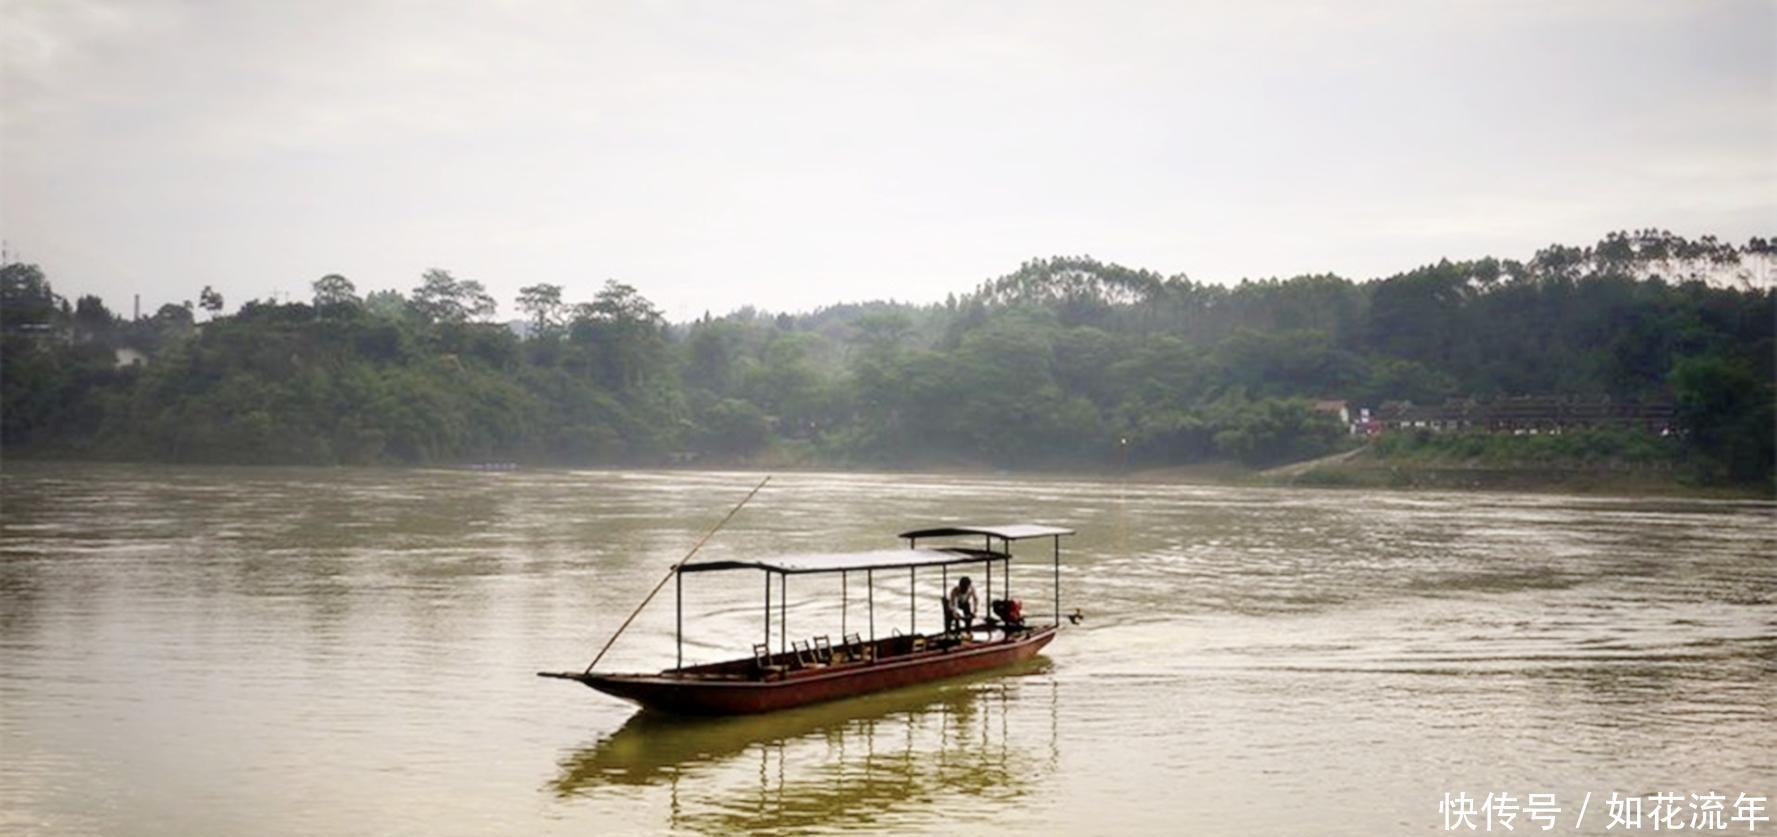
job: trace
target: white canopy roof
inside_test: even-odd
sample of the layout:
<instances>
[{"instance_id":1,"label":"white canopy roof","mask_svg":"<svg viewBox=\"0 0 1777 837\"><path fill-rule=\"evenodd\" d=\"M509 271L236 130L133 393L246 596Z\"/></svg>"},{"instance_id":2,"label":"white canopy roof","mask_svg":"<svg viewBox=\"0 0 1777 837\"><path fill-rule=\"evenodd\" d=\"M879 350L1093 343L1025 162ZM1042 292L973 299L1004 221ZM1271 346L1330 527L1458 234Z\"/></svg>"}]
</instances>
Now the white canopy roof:
<instances>
[{"instance_id":1,"label":"white canopy roof","mask_svg":"<svg viewBox=\"0 0 1777 837\"><path fill-rule=\"evenodd\" d=\"M1006 560L1009 556L1003 552L958 548L918 548L881 550L852 553L816 553L753 559L712 561L686 564L679 569L684 573L742 569L755 569L790 574L818 573L978 563L989 560Z\"/></svg>"},{"instance_id":2,"label":"white canopy roof","mask_svg":"<svg viewBox=\"0 0 1777 837\"><path fill-rule=\"evenodd\" d=\"M1004 524L987 526L950 526L913 530L901 533L900 538L913 539L975 535L991 536L1010 541L1032 538L1075 534L1074 530L1058 527L1033 524Z\"/></svg>"}]
</instances>

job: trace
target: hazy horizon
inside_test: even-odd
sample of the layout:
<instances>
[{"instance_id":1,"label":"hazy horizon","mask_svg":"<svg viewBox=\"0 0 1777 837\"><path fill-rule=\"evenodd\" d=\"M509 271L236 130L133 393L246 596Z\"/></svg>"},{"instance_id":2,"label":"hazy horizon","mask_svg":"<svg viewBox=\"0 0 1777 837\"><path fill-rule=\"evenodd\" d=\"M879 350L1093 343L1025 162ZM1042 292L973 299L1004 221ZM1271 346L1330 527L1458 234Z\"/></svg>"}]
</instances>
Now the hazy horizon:
<instances>
[{"instance_id":1,"label":"hazy horizon","mask_svg":"<svg viewBox=\"0 0 1777 837\"><path fill-rule=\"evenodd\" d=\"M124 314L138 292L146 312L215 286L229 306L281 292L299 300L321 274L344 273L362 290L411 289L430 266L484 282L509 319L518 287L548 281L581 301L611 277L635 286L679 321L744 307L788 312L877 299L933 303L1044 256L1078 254L1209 282L1328 272L1358 279L1386 276L1443 258L1528 257L1549 243L1589 244L1609 231L1655 227L1739 243L1777 228L1777 8L1762 2L1388 5L1291 3L1239 10L1123 4L1090 11L1049 4L735 7L689 4L579 6L544 2L422 10L386 4L212 10L176 2L62 4L14 1L4 6L0 151L0 234L17 257L41 264L62 294L96 293Z\"/></svg>"}]
</instances>

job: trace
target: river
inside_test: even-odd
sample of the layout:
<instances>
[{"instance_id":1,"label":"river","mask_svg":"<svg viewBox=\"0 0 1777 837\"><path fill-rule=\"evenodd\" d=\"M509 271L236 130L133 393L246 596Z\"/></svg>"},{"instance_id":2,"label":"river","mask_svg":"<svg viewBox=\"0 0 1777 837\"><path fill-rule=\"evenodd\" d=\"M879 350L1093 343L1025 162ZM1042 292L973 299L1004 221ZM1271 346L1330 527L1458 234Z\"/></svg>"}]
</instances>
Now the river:
<instances>
[{"instance_id":1,"label":"river","mask_svg":"<svg viewBox=\"0 0 1777 837\"><path fill-rule=\"evenodd\" d=\"M1441 833L1463 795L1551 793L1555 833L1605 833L1608 796L1723 793L1730 816L1739 794L1777 798L1777 510L1747 501L1240 488L1001 476L781 474L706 547L700 559L896 546L896 531L939 522L1044 522L1078 529L1063 546L1063 608L1086 613L1033 663L1005 673L757 718L693 722L658 720L572 682L535 678L537 670L580 669L671 564L758 480L746 473L198 468L7 462L0 481L0 833L18 834L215 835L372 835L705 833L1398 834ZM749 572L687 576L687 662L744 656L761 635L761 582ZM674 659L671 587L615 646L601 669L658 670ZM838 634L838 581L791 581L790 635ZM1012 586L1041 620L1053 614L1048 545L1017 545ZM877 580L878 631L907 622L907 581ZM916 598L922 627L938 625L939 580L921 576Z\"/></svg>"}]
</instances>

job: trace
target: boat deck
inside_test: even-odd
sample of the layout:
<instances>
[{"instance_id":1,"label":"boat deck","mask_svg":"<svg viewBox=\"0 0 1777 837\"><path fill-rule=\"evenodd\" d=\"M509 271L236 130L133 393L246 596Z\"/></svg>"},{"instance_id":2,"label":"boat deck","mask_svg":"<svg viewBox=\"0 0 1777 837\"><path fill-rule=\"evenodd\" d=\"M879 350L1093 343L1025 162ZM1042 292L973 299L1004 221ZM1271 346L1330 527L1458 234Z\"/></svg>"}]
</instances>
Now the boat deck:
<instances>
[{"instance_id":1,"label":"boat deck","mask_svg":"<svg viewBox=\"0 0 1777 837\"><path fill-rule=\"evenodd\" d=\"M706 681L770 682L814 676L868 665L941 655L963 649L988 647L1022 635L1029 630L1014 630L1009 636L997 629L979 625L973 632L954 634L912 634L838 644L827 648L817 647L810 643L806 648L775 653L764 657L744 658L663 671L651 677ZM1000 638L976 639L974 634L989 632L1001 634Z\"/></svg>"},{"instance_id":2,"label":"boat deck","mask_svg":"<svg viewBox=\"0 0 1777 837\"><path fill-rule=\"evenodd\" d=\"M1057 628L1045 626L985 640L926 635L897 636L844 646L834 646L831 660L810 660L809 653L796 651L643 674L548 673L543 676L575 680L594 689L653 709L682 714L745 714L785 708L962 675L1027 660L1053 639Z\"/></svg>"}]
</instances>

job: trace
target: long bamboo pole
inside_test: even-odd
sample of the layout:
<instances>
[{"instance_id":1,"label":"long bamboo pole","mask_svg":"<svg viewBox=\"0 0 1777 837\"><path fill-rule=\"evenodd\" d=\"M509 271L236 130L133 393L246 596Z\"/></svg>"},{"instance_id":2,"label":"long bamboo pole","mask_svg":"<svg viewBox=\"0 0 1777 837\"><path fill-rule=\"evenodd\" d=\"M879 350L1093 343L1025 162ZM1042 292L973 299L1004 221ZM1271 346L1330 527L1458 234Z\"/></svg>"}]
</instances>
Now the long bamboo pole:
<instances>
[{"instance_id":1,"label":"long bamboo pole","mask_svg":"<svg viewBox=\"0 0 1777 837\"><path fill-rule=\"evenodd\" d=\"M653 598L678 572L680 568L687 562L753 498L769 481L771 477L767 476L756 486L692 547L682 559L671 566L667 574L633 611L601 649L583 673L589 674L619 637Z\"/></svg>"}]
</instances>

